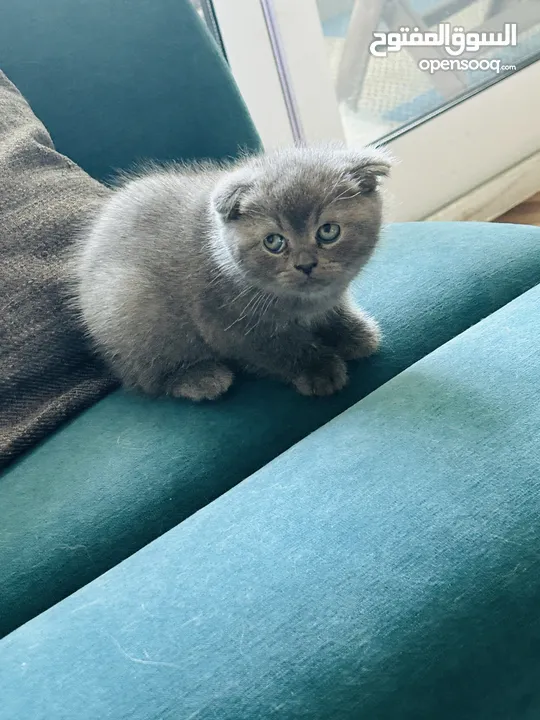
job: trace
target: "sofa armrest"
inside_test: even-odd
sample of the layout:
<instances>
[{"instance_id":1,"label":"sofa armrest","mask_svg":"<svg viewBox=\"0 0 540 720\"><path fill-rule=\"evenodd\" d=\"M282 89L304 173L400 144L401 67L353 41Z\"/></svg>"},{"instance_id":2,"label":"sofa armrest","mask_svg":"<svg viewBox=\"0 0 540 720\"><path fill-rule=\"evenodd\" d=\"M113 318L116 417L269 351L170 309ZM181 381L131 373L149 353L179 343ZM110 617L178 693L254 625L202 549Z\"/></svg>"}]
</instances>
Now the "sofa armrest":
<instances>
[{"instance_id":1,"label":"sofa armrest","mask_svg":"<svg viewBox=\"0 0 540 720\"><path fill-rule=\"evenodd\" d=\"M381 720L487 720L536 717L540 712L540 612L540 482L537 438L540 426L540 356L536 349L540 330L540 288L535 288L410 368L244 482L79 592L5 638L0 644L1 717L40 720L151 719L250 720L257 718L355 720L360 717Z\"/></svg>"}]
</instances>

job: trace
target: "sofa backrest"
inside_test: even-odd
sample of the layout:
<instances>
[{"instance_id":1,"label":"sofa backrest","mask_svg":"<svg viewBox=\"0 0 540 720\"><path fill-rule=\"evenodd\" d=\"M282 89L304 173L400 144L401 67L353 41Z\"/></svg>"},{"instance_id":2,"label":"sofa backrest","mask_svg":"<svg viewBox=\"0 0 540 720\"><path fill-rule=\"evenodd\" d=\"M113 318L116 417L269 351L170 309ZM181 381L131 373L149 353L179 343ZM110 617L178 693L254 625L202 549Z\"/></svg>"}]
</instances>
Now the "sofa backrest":
<instances>
[{"instance_id":1,"label":"sofa backrest","mask_svg":"<svg viewBox=\"0 0 540 720\"><path fill-rule=\"evenodd\" d=\"M57 148L98 179L105 179L118 169L126 169L143 159L166 160L234 156L240 147L251 150L259 148L259 139L221 53L188 0L5 0L0 15L0 67L21 91L51 134Z\"/></svg>"}]
</instances>

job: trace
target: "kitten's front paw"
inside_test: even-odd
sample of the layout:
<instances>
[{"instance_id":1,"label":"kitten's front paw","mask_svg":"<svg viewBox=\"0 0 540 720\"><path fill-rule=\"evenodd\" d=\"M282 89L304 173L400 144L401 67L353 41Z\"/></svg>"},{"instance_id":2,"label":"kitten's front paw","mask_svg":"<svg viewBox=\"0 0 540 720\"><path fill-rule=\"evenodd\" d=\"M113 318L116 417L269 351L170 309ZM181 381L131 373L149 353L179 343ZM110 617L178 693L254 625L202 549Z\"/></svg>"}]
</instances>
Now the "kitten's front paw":
<instances>
[{"instance_id":1,"label":"kitten's front paw","mask_svg":"<svg viewBox=\"0 0 540 720\"><path fill-rule=\"evenodd\" d=\"M368 316L361 316L355 324L345 330L339 340L336 349L340 356L346 361L355 360L366 358L374 354L379 349L381 338L381 333L378 324Z\"/></svg>"},{"instance_id":2,"label":"kitten's front paw","mask_svg":"<svg viewBox=\"0 0 540 720\"><path fill-rule=\"evenodd\" d=\"M338 355L333 355L312 365L294 379L293 384L300 393L307 396L326 396L331 395L340 390L346 385L348 378L346 363Z\"/></svg>"},{"instance_id":3,"label":"kitten's front paw","mask_svg":"<svg viewBox=\"0 0 540 720\"><path fill-rule=\"evenodd\" d=\"M194 401L213 400L225 393L230 387L234 379L234 374L230 369L221 363L206 361L193 366L183 371L170 383L169 394L175 397L183 397Z\"/></svg>"}]
</instances>

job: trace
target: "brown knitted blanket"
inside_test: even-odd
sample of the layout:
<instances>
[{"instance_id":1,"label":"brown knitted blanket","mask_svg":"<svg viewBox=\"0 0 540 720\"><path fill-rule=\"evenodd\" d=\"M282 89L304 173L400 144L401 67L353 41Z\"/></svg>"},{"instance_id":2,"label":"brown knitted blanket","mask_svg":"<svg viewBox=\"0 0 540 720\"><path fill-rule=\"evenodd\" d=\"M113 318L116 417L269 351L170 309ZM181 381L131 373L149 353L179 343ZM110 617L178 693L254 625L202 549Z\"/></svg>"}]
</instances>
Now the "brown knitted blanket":
<instances>
[{"instance_id":1,"label":"brown knitted blanket","mask_svg":"<svg viewBox=\"0 0 540 720\"><path fill-rule=\"evenodd\" d=\"M65 279L66 253L78 224L92 205L110 192L55 150L50 136L15 87L0 73L0 467L5 465L55 429L61 423L94 402L112 388L114 384L90 353L75 318L65 305Z\"/></svg>"}]
</instances>

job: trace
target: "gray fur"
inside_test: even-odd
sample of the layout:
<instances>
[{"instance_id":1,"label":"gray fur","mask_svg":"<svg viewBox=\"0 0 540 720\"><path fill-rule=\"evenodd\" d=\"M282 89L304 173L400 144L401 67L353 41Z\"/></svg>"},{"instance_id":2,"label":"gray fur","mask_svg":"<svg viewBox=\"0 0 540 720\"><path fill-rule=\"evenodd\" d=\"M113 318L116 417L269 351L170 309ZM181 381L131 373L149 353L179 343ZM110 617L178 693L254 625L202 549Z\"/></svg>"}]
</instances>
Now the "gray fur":
<instances>
[{"instance_id":1,"label":"gray fur","mask_svg":"<svg viewBox=\"0 0 540 720\"><path fill-rule=\"evenodd\" d=\"M293 148L242 160L231 166L214 165L174 166L149 171L127 181L111 194L79 239L75 261L76 302L91 338L123 383L149 394L168 394L197 400L217 398L231 386L236 368L283 379L305 395L327 395L342 388L348 379L345 361L370 355L378 347L379 333L375 322L352 304L347 287L371 255L380 233L382 200L378 188L380 178L388 173L389 161L384 152L371 148L355 151L327 145L320 148ZM317 228L333 221L341 226L341 235L335 244L321 246L316 239ZM276 232L288 239L287 250L275 256L263 246L264 237Z\"/></svg>"}]
</instances>

